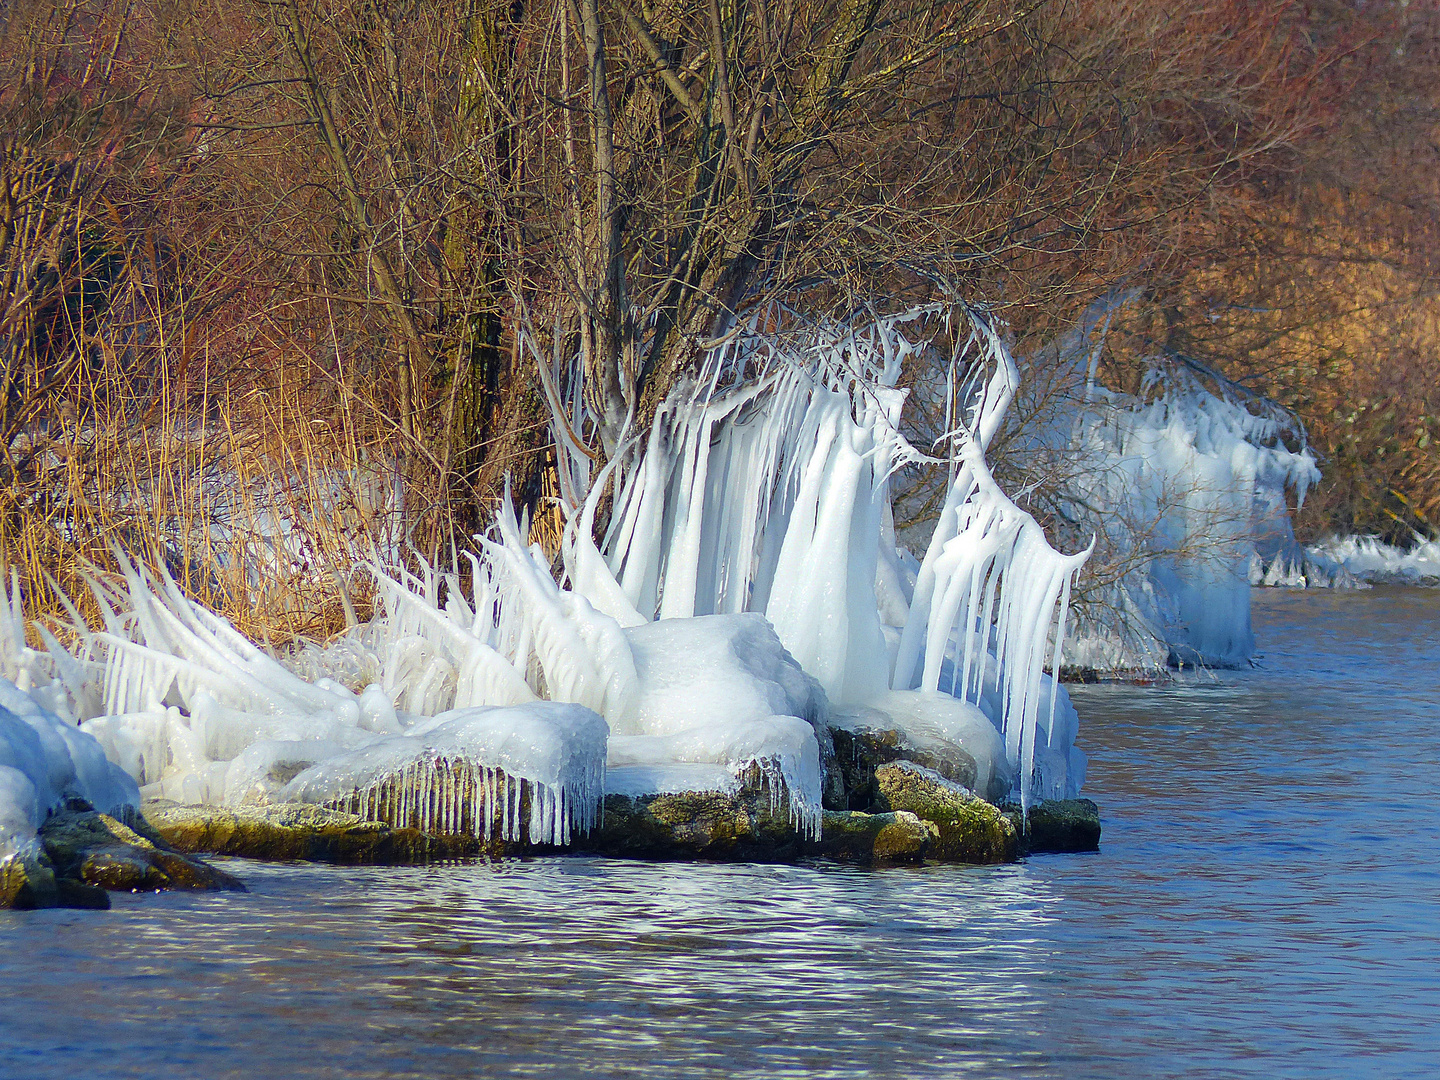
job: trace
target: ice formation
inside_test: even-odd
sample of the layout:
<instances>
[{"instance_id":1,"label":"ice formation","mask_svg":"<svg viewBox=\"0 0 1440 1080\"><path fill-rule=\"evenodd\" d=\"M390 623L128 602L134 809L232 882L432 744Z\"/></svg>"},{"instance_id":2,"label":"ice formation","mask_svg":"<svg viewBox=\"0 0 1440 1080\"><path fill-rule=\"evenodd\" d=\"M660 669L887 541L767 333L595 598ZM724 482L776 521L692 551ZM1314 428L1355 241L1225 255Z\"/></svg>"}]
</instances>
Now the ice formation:
<instances>
[{"instance_id":1,"label":"ice formation","mask_svg":"<svg viewBox=\"0 0 1440 1080\"><path fill-rule=\"evenodd\" d=\"M20 587L13 577L8 589L0 587L0 863L36 843L36 831L50 813L72 798L82 799L104 812L122 817L139 806L139 791L131 777L109 760L96 740L62 720L47 705L59 697L46 672L54 661L26 646Z\"/></svg>"},{"instance_id":2,"label":"ice formation","mask_svg":"<svg viewBox=\"0 0 1440 1080\"><path fill-rule=\"evenodd\" d=\"M1364 587L1369 584L1440 584L1440 542L1416 534L1408 549L1388 544L1373 536L1328 537L1286 560L1279 559L1255 567L1252 578L1259 577L1258 583L1316 587Z\"/></svg>"},{"instance_id":3,"label":"ice formation","mask_svg":"<svg viewBox=\"0 0 1440 1080\"><path fill-rule=\"evenodd\" d=\"M460 679L436 650L417 656L426 639L404 633L413 627L400 615L393 622L386 674L395 690L376 683L356 691L330 679L305 680L294 674L214 614L186 598L167 575L155 578L122 558L124 589L93 583L105 629L79 628L75 655L52 648L48 657L58 669L53 685L30 690L60 690L80 728L65 727L120 767L132 791L194 803L233 803L287 799L360 806L375 819L514 839L519 834L521 805L528 805L527 833L534 842L565 844L573 827L589 828L604 792L605 722L585 706L538 700L513 673L516 685L483 681L489 668L472 656ZM396 709L396 703L453 706L457 684L472 698L484 684L496 700L422 719ZM11 634L6 655L17 655Z\"/></svg>"},{"instance_id":4,"label":"ice formation","mask_svg":"<svg viewBox=\"0 0 1440 1080\"><path fill-rule=\"evenodd\" d=\"M532 843L562 845L570 843L572 824L583 832L592 828L604 790L607 726L597 714L584 706L535 701L523 705L456 709L414 723L402 734L380 736L349 751L321 758L298 774L277 794L277 800L332 804L369 818L423 830L518 839L522 836L522 780L528 782L531 796L525 834Z\"/></svg>"},{"instance_id":5,"label":"ice formation","mask_svg":"<svg viewBox=\"0 0 1440 1080\"><path fill-rule=\"evenodd\" d=\"M325 647L311 647L282 663L185 595L163 570L154 576L120 555L121 578L91 583L103 626L76 625L73 650L47 636L45 653L25 649L17 609L2 646L31 699L50 701L147 794L200 804L307 800L418 828L562 844L592 824L605 791L738 790L757 783L801 830L818 832L832 707L875 712L919 739L945 739L974 756L986 786L1030 801L1075 795L1084 775L1073 707L1047 671L1059 668L1070 583L1086 552L1064 557L994 482L984 456L1019 383L1016 366L984 314L967 310L952 368L953 423L942 444L949 485L939 525L921 562L896 545L889 488L896 469L925 458L900 435L902 365L947 318L938 306L862 323L736 334L668 397L644 437L628 438L598 476L569 442L585 417L555 417L566 520L559 577L506 496L490 536L480 537L463 576L421 564L371 566L380 615ZM594 517L607 493L614 509L598 542Z\"/></svg>"},{"instance_id":6,"label":"ice formation","mask_svg":"<svg viewBox=\"0 0 1440 1080\"><path fill-rule=\"evenodd\" d=\"M1320 474L1302 428L1291 414L1185 357L1157 357L1137 396L1111 391L1096 382L1093 328L1069 343L1068 360L1079 367L1072 382L1084 388L1054 424L1049 437L1068 455L1072 478L1058 500L1062 517L1098 531L1129 568L1115 572L1115 581L1079 620L1069 658L1071 664L1106 671L1148 669L1169 663L1235 667L1248 661L1255 648L1249 619L1252 564L1257 558L1269 564L1287 552L1298 553L1286 503L1291 496L1299 503Z\"/></svg>"},{"instance_id":7,"label":"ice formation","mask_svg":"<svg viewBox=\"0 0 1440 1080\"><path fill-rule=\"evenodd\" d=\"M625 629L638 682L630 711L613 721L608 760L611 766L661 768L677 765L720 765L736 777L756 769L776 802L788 797L793 818L813 831L818 828L821 798L820 739L828 739L826 696L816 682L790 657L766 619L756 614L742 613L661 620Z\"/></svg>"},{"instance_id":8,"label":"ice formation","mask_svg":"<svg viewBox=\"0 0 1440 1080\"><path fill-rule=\"evenodd\" d=\"M591 485L583 458L572 456L567 484L573 528L566 532L565 563L570 582L621 623L630 624L745 612L763 613L793 659L819 682L830 702L890 708L903 717L905 695L944 692L973 704L986 697L999 703L990 718L1003 736L1006 760L1022 800L1073 794L1084 767L1070 725L1053 723L1053 706L1066 696L1041 692L1045 668L1058 665L1070 584L1088 552L1063 557L1050 546L1038 524L999 489L985 462L985 449L999 428L1018 384L1019 371L985 315L963 308L962 343L948 369L956 409L943 443L949 467L946 502L924 559L917 567L897 545L891 511L891 481L896 469L924 458L899 432L905 393L895 385L907 358L927 347L924 335L906 336L944 317L935 306L861 324L806 326L801 335L742 333L710 353L698 374L670 394L645 440L633 440ZM609 489L615 508L602 542L593 544L589 525L597 499ZM1075 764L1037 775L1037 754ZM558 443L579 425L568 422L554 427ZM783 325L786 315L770 311L765 318Z\"/></svg>"},{"instance_id":9,"label":"ice formation","mask_svg":"<svg viewBox=\"0 0 1440 1080\"><path fill-rule=\"evenodd\" d=\"M139 789L129 775L108 759L98 741L42 707L7 678L0 678L0 862L34 841L36 830L50 813L72 798L81 799L103 812L123 818L139 806Z\"/></svg>"}]
</instances>

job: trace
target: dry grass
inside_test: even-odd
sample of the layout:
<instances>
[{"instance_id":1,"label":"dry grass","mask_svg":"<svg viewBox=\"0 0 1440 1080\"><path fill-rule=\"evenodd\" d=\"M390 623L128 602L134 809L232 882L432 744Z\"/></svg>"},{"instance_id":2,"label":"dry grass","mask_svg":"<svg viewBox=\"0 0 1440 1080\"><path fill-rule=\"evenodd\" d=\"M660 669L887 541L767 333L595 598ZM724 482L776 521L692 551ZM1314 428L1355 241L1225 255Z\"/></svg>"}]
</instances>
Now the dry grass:
<instances>
[{"instance_id":1,"label":"dry grass","mask_svg":"<svg viewBox=\"0 0 1440 1080\"><path fill-rule=\"evenodd\" d=\"M241 320L193 278L112 179L13 144L0 147L0 187L6 198L0 338L5 368L3 485L0 489L0 559L20 573L32 616L58 626L68 621L62 591L88 616L96 614L85 576L113 568L116 551L168 569L192 595L222 612L259 641L326 635L345 625L345 582L355 562L398 543L393 460L372 426L355 424L350 403L316 379L304 345L280 334L262 309ZM368 596L351 595L352 617L368 611Z\"/></svg>"},{"instance_id":2,"label":"dry grass","mask_svg":"<svg viewBox=\"0 0 1440 1080\"><path fill-rule=\"evenodd\" d=\"M296 637L323 638L346 626L346 595L354 617L365 618L369 607L368 590L353 569L375 551L392 552L398 543L392 466L350 450L341 431L311 422L302 396L293 391L259 410L238 408L232 396L199 404L166 401L162 419L138 428L119 404L89 400L86 421L35 439L29 481L0 491L0 555L22 575L31 615L53 623L64 618L60 588L92 615L85 576L114 567L116 550L170 571L190 595L221 612L252 638L277 644ZM161 379L160 397L172 398L172 388Z\"/></svg>"}]
</instances>

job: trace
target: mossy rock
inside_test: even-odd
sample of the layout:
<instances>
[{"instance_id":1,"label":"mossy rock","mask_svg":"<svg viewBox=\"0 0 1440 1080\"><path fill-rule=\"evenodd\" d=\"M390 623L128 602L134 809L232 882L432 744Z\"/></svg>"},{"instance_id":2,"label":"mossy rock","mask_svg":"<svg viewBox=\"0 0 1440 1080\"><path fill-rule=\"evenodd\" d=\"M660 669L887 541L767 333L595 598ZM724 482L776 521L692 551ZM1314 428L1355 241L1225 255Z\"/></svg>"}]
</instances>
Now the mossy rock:
<instances>
[{"instance_id":1,"label":"mossy rock","mask_svg":"<svg viewBox=\"0 0 1440 1080\"><path fill-rule=\"evenodd\" d=\"M602 823L590 834L577 837L571 847L576 851L655 860L706 859L729 861L789 862L800 856L800 836L784 811L770 806L766 794L704 791L633 796L613 794L606 796Z\"/></svg>"},{"instance_id":2,"label":"mossy rock","mask_svg":"<svg viewBox=\"0 0 1440 1080\"><path fill-rule=\"evenodd\" d=\"M903 759L876 768L877 804L884 810L907 811L936 826L938 834L928 849L927 857L938 861L989 864L1015 861L1018 856L1018 832L1013 821L998 808L936 772Z\"/></svg>"},{"instance_id":3,"label":"mossy rock","mask_svg":"<svg viewBox=\"0 0 1440 1080\"><path fill-rule=\"evenodd\" d=\"M806 854L850 862L897 864L922 862L932 841L937 834L936 829L907 811L871 814L860 811L825 811L822 816L822 834L820 840L805 843Z\"/></svg>"},{"instance_id":4,"label":"mossy rock","mask_svg":"<svg viewBox=\"0 0 1440 1080\"><path fill-rule=\"evenodd\" d=\"M0 909L30 910L60 907L104 910L110 907L109 897L104 889L71 879L57 877L45 851L37 845L30 845L15 856L0 863Z\"/></svg>"},{"instance_id":5,"label":"mossy rock","mask_svg":"<svg viewBox=\"0 0 1440 1080\"><path fill-rule=\"evenodd\" d=\"M352 814L312 804L295 803L240 807L190 806L160 801L145 803L144 815L149 825L172 847L182 852L218 854L272 861L302 860L347 864L406 865L481 855L503 855L506 845L497 840L488 842L469 835L432 835L408 828L399 829Z\"/></svg>"},{"instance_id":6,"label":"mossy rock","mask_svg":"<svg viewBox=\"0 0 1440 1080\"><path fill-rule=\"evenodd\" d=\"M1099 850L1101 827L1097 804L1088 799L1044 801L1031 807L1028 814L1028 828L1021 837L1021 848L1025 854L1094 852ZM1011 804L1003 808L1018 828L1021 819L1019 805Z\"/></svg>"},{"instance_id":7,"label":"mossy rock","mask_svg":"<svg viewBox=\"0 0 1440 1080\"><path fill-rule=\"evenodd\" d=\"M41 853L31 845L0 863L0 908L31 910L58 906L58 892L53 868Z\"/></svg>"},{"instance_id":8,"label":"mossy rock","mask_svg":"<svg viewBox=\"0 0 1440 1080\"><path fill-rule=\"evenodd\" d=\"M891 814L871 815L880 818L894 818L883 825L875 837L873 851L874 861L881 863L922 863L939 837L938 827L912 813L901 810Z\"/></svg>"},{"instance_id":9,"label":"mossy rock","mask_svg":"<svg viewBox=\"0 0 1440 1080\"><path fill-rule=\"evenodd\" d=\"M831 727L836 766L842 778L845 805L833 808L867 810L877 805L879 793L875 780L875 770L883 765L902 760L909 761L936 772L945 779L974 792L979 769L973 755L957 745L936 745L926 748L918 747L898 729L881 727L848 729Z\"/></svg>"},{"instance_id":10,"label":"mossy rock","mask_svg":"<svg viewBox=\"0 0 1440 1080\"><path fill-rule=\"evenodd\" d=\"M40 831L40 839L59 876L113 891L154 891L172 889L244 891L240 880L201 861L170 849L163 840L158 844L115 818L93 811L74 812L63 811L48 818Z\"/></svg>"}]
</instances>

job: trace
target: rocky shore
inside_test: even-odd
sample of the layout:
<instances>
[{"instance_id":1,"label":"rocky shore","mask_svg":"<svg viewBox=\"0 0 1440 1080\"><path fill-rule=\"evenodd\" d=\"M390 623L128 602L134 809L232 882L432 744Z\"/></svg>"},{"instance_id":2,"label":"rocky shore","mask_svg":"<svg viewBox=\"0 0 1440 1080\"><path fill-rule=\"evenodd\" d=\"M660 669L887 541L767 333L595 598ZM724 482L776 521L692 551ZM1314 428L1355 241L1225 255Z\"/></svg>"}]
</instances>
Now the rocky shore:
<instances>
[{"instance_id":1,"label":"rocky shore","mask_svg":"<svg viewBox=\"0 0 1440 1080\"><path fill-rule=\"evenodd\" d=\"M224 807L152 801L123 822L74 799L44 823L37 844L0 865L0 907L109 907L108 891L156 891L166 889L244 889L242 882L200 860L199 855L357 864L416 864L451 859L552 854L595 854L638 859L785 862L819 858L871 865L898 865L934 862L989 864L1011 862L1032 853L1097 851L1101 832L1097 805L1085 799L1040 803L1023 816L1018 805L998 805L977 795L963 781L974 782L975 764L961 749L927 746L921 763L898 756L909 749L887 732L845 732L837 741L835 776L826 801L841 808L823 810L817 835L754 777L734 792L702 791L606 796L600 825L563 847L530 842L526 834L512 841L398 828L332 807L301 803Z\"/></svg>"},{"instance_id":2,"label":"rocky shore","mask_svg":"<svg viewBox=\"0 0 1440 1080\"><path fill-rule=\"evenodd\" d=\"M601 825L562 848L527 841L484 840L468 835L432 835L329 808L298 804L228 808L153 802L144 807L145 820L165 844L179 852L277 860L299 859L340 863L409 864L461 858L573 853L644 859L788 862L817 857L864 864L915 864L928 861L988 864L1010 862L1029 854L1099 850L1100 826L1097 805L1084 799L1031 806L1027 827L1017 806L995 806L928 768L901 760L874 769L877 798L868 810L825 810L821 816L819 837L809 835L761 788L747 787L734 794L710 791L629 796L607 795Z\"/></svg>"},{"instance_id":3,"label":"rocky shore","mask_svg":"<svg viewBox=\"0 0 1440 1080\"><path fill-rule=\"evenodd\" d=\"M127 822L96 811L82 800L72 800L66 807L52 814L40 829L38 843L23 850L15 857L0 863L0 908L30 909L52 907L109 908L109 891L146 892L174 889L244 891L244 884L234 877L174 848L141 814L132 814Z\"/></svg>"}]
</instances>

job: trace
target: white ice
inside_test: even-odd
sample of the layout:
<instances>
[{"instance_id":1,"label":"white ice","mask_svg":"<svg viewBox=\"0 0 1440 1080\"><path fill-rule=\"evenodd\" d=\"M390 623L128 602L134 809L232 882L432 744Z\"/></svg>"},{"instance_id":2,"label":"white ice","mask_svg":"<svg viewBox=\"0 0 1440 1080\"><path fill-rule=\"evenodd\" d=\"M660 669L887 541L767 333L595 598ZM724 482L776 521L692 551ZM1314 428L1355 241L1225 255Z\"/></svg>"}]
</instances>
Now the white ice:
<instances>
[{"instance_id":1,"label":"white ice","mask_svg":"<svg viewBox=\"0 0 1440 1080\"><path fill-rule=\"evenodd\" d=\"M427 828L516 836L524 783L530 786L530 836L560 844L593 821L609 763L624 789L671 787L685 774L714 791L757 776L802 829L818 829L828 704L881 709L920 738L945 738L966 748L989 778L1002 777L1025 802L1074 794L1083 772L1072 709L1047 672L1060 666L1071 580L1086 554L1063 556L993 480L984 456L1018 385L1018 369L984 313L961 309L963 348L953 356L954 425L941 447L949 481L940 524L920 564L895 544L889 485L896 469L925 458L899 434L905 394L894 386L903 365L948 318L939 306L849 325L825 324L786 334L742 333L709 354L698 373L668 397L654 426L592 477L584 454L566 458L563 572L558 579L507 498L463 577L420 564L372 566L380 615L326 648L305 648L286 666L184 595L175 583L122 560L122 580L93 583L103 626L77 626L74 651L26 652L17 612L0 629L36 689L54 696L147 793L201 803L296 799L347 806L371 817ZM609 528L597 544L592 519L605 493L614 494Z\"/></svg>"},{"instance_id":2,"label":"white ice","mask_svg":"<svg viewBox=\"0 0 1440 1080\"><path fill-rule=\"evenodd\" d=\"M1440 542L1416 535L1408 549L1388 544L1374 536L1353 536L1329 537L1305 548L1306 580L1294 584L1343 586L1354 583L1440 584ZM1324 567L1330 573L1315 573L1312 567Z\"/></svg>"},{"instance_id":3,"label":"white ice","mask_svg":"<svg viewBox=\"0 0 1440 1080\"><path fill-rule=\"evenodd\" d=\"M50 813L71 798L82 799L104 813L122 816L139 807L140 798L137 785L123 770L108 760L98 741L45 709L8 679L0 678L0 862L35 843L36 831Z\"/></svg>"},{"instance_id":4,"label":"white ice","mask_svg":"<svg viewBox=\"0 0 1440 1080\"><path fill-rule=\"evenodd\" d=\"M1100 386L1095 373L1107 312L1130 298L1126 293L1106 300L1054 347L1062 382L1078 387L1075 398L1035 437L1063 455L1070 473L1058 498L1062 516L1107 536L1117 579L1091 596L1067 652L1070 663L1103 671L1143 670L1167 664L1244 665L1255 651L1250 616L1250 587L1256 561L1268 565L1298 551L1286 505L1301 502L1320 474L1301 425L1292 414L1185 358L1157 357L1136 396Z\"/></svg>"},{"instance_id":5,"label":"white ice","mask_svg":"<svg viewBox=\"0 0 1440 1080\"><path fill-rule=\"evenodd\" d=\"M381 736L350 751L324 758L295 776L279 794L278 800L338 805L403 827L515 839L520 838L521 781L528 781L530 797L529 838L533 843L569 844L572 825L584 832L593 826L605 789L605 757L608 729L604 720L585 706L537 701L517 706L479 706L448 711L415 723L405 734Z\"/></svg>"}]
</instances>

